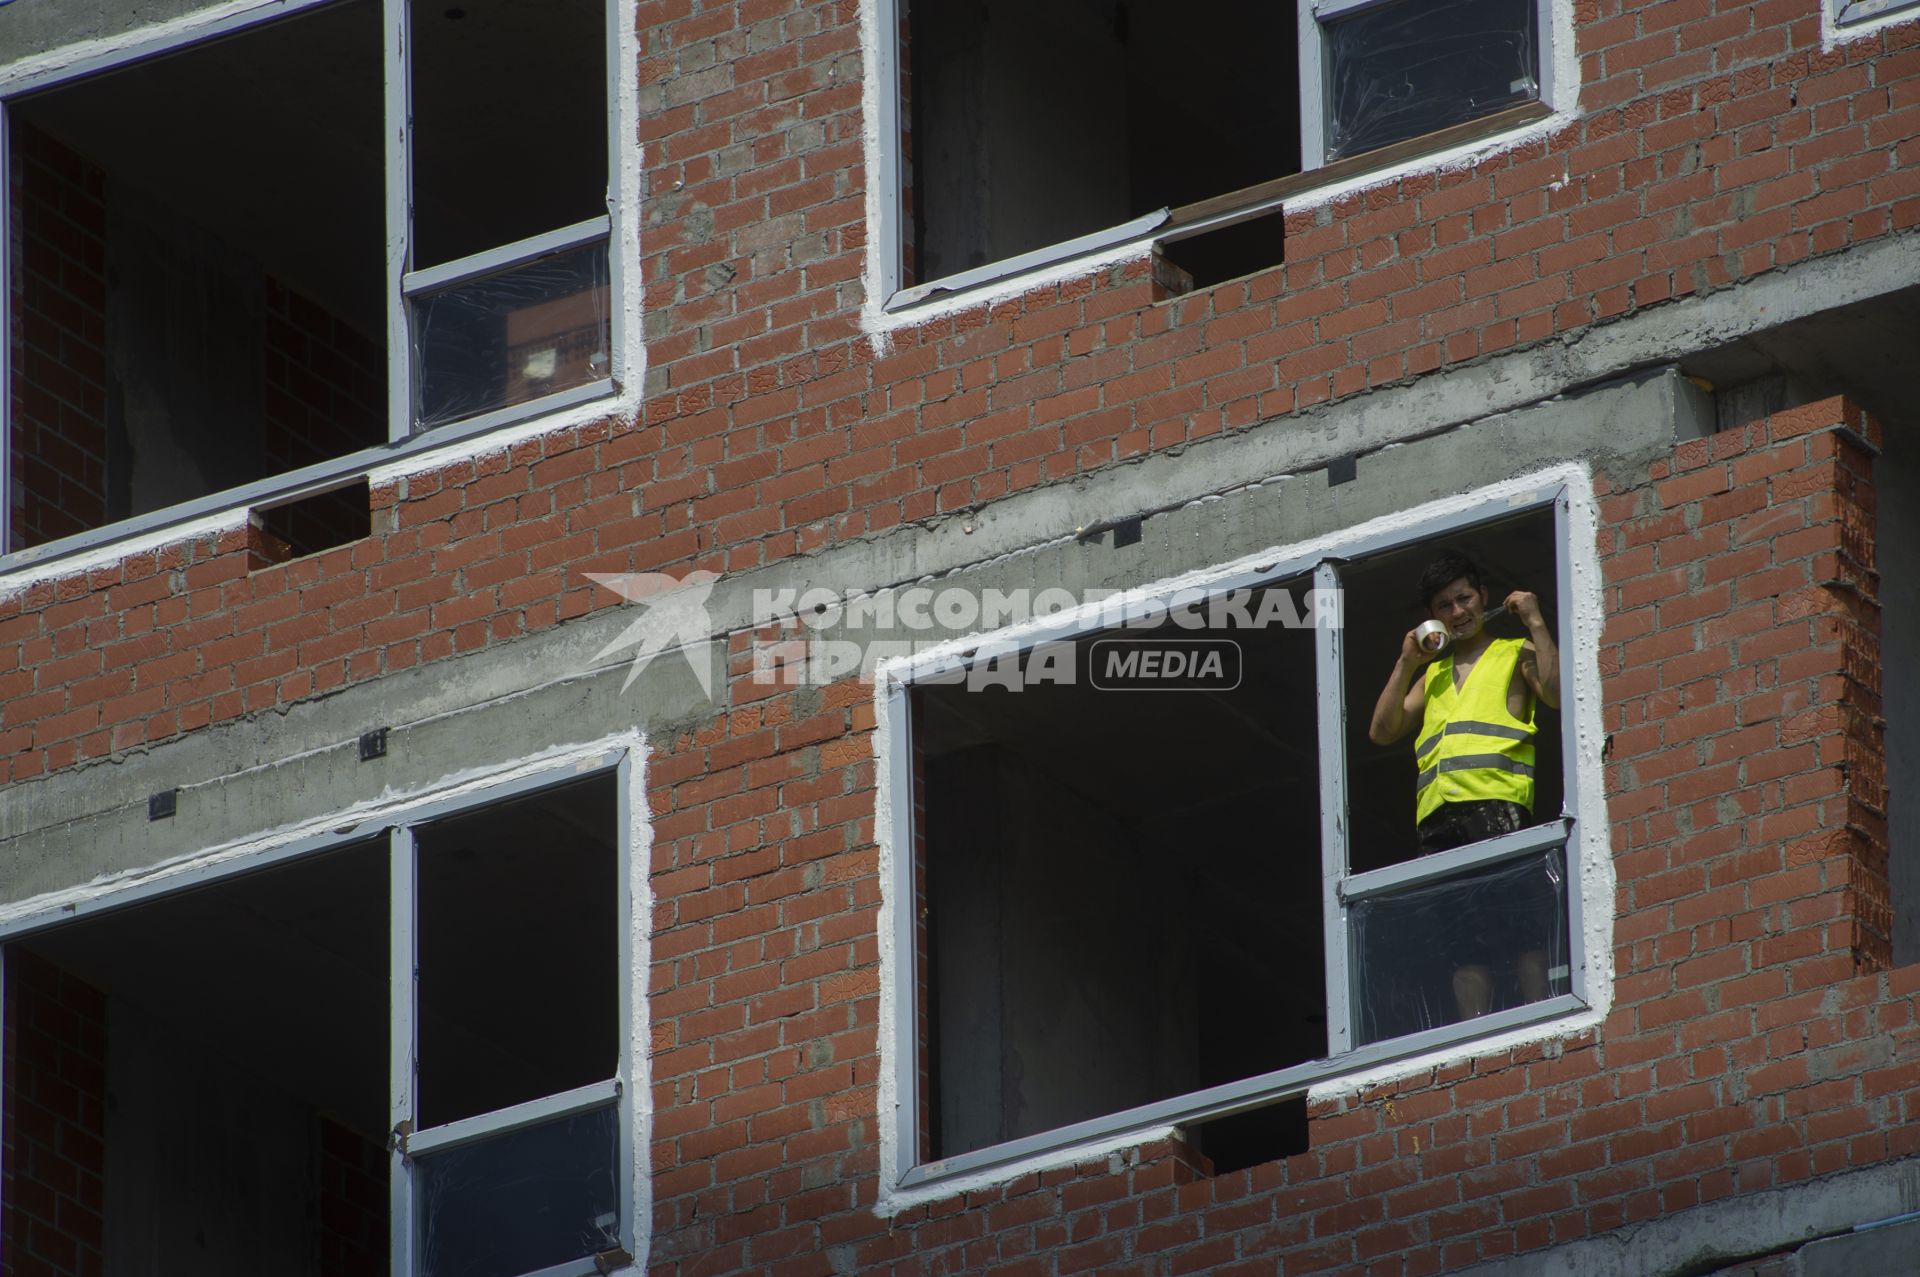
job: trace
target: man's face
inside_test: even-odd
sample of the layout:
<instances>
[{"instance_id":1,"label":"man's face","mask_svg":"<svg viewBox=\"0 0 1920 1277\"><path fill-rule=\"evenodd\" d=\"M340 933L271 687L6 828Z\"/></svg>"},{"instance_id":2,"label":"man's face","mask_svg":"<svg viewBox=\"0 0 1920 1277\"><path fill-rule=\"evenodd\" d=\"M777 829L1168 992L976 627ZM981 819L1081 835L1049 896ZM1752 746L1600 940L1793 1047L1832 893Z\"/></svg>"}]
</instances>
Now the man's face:
<instances>
[{"instance_id":1,"label":"man's face","mask_svg":"<svg viewBox=\"0 0 1920 1277\"><path fill-rule=\"evenodd\" d=\"M1429 601L1429 609L1432 616L1447 625L1456 642L1470 639L1478 633L1484 623L1485 594L1463 578L1457 578L1432 596Z\"/></svg>"}]
</instances>

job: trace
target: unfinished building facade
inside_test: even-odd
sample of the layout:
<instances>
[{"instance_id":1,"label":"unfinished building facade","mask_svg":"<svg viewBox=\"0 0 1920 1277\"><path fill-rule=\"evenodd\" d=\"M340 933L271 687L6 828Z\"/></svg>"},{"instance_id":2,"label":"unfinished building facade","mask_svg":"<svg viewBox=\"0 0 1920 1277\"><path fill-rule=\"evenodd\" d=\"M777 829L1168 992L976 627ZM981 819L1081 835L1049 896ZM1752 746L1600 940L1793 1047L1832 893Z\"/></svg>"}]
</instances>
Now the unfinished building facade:
<instances>
[{"instance_id":1,"label":"unfinished building facade","mask_svg":"<svg viewBox=\"0 0 1920 1277\"><path fill-rule=\"evenodd\" d=\"M1008 1274L1610 1274L1775 1277L1909 1273L1920 1208L1920 425L1905 384L1920 343L1920 5L1893 0L318 0L0 0L5 439L0 542L0 1267L10 1274ZM1370 723L1443 550L1468 555L1519 693L1445 684L1471 712L1395 739ZM1422 818L1495 792L1516 800L1507 826L1436 848Z\"/></svg>"}]
</instances>

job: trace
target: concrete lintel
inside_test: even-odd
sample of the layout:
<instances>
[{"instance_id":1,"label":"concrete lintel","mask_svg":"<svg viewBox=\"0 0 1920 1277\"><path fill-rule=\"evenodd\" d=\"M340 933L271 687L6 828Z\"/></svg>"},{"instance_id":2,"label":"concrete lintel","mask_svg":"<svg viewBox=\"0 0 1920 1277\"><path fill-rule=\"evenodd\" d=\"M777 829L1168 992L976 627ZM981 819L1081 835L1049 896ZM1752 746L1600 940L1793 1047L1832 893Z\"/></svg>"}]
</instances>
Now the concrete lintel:
<instances>
[{"instance_id":1,"label":"concrete lintel","mask_svg":"<svg viewBox=\"0 0 1920 1277\"><path fill-rule=\"evenodd\" d=\"M652 661L624 695L625 663L590 668L594 639L565 626L546 643L505 645L488 660L454 659L352 687L332 696L197 732L156 747L12 788L0 813L0 902L13 903L145 871L241 841L298 829L308 833L352 823L355 811L438 788L630 730L636 722L682 721L707 713L708 702L688 661L719 660L715 645ZM176 815L149 820L146 795L175 787L180 791ZM363 763L357 748L361 732L387 726L386 755ZM588 627L605 634L618 628L604 623Z\"/></svg>"},{"instance_id":2,"label":"concrete lintel","mask_svg":"<svg viewBox=\"0 0 1920 1277\"><path fill-rule=\"evenodd\" d=\"M1867 1263L1879 1245L1909 1240L1911 1233L1902 1225L1886 1230L1904 1236L1875 1239L1872 1231L1848 1234L1854 1226L1911 1212L1920 1204L1920 1158L1909 1159L1707 1204L1534 1253L1474 1267L1470 1277L1666 1277L1670 1274L1706 1272L1713 1266L1801 1246L1798 1269L1808 1277L1845 1272L1854 1277L1907 1277L1912 1267L1876 1268ZM1848 1254L1863 1261L1859 1266L1833 1267L1831 1261ZM1847 1235L1848 1241L1805 1243L1837 1234Z\"/></svg>"}]
</instances>

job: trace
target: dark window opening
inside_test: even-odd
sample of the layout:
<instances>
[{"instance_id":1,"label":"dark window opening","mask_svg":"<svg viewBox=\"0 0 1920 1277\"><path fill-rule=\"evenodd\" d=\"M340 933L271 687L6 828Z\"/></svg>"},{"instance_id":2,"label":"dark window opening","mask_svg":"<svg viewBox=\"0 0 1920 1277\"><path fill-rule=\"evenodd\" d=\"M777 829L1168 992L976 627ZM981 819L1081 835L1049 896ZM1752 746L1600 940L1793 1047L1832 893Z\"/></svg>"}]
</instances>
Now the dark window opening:
<instances>
[{"instance_id":1,"label":"dark window opening","mask_svg":"<svg viewBox=\"0 0 1920 1277\"><path fill-rule=\"evenodd\" d=\"M1479 565L1488 597L1486 629L1495 638L1526 638L1526 629L1515 617L1500 610L1504 600L1517 589L1534 593L1557 640L1564 633L1557 610L1558 574L1554 517L1549 508L1481 525L1341 568L1345 597L1345 693L1348 729L1349 861L1355 873L1416 859L1416 767L1413 760L1419 725L1402 740L1380 747L1367 736L1372 711L1393 666L1405 633L1428 617L1417 584L1424 568L1445 550L1456 550ZM1564 790L1560 711L1535 704L1533 823L1556 819L1562 814Z\"/></svg>"},{"instance_id":2,"label":"dark window opening","mask_svg":"<svg viewBox=\"0 0 1920 1277\"><path fill-rule=\"evenodd\" d=\"M1185 1127L1187 1143L1208 1159L1213 1175L1224 1175L1310 1151L1306 1097L1296 1097Z\"/></svg>"},{"instance_id":3,"label":"dark window opening","mask_svg":"<svg viewBox=\"0 0 1920 1277\"><path fill-rule=\"evenodd\" d=\"M902 49L907 201L912 229L903 282L924 282L1105 229L1164 207L1178 207L1299 171L1299 110L1295 9L1243 0L924 0L908 6Z\"/></svg>"},{"instance_id":4,"label":"dark window opening","mask_svg":"<svg viewBox=\"0 0 1920 1277\"><path fill-rule=\"evenodd\" d=\"M915 743L923 785L928 1024L921 1033L928 1077L927 1156L940 1158L1285 1067L1327 1053L1313 630L1275 626L1259 629L1117 631L1123 637L1219 638L1240 644L1240 682L1214 690L1102 689L1093 686L1096 634L1072 642L1076 680L1007 690L925 682L912 688ZM1287 587L1296 613L1306 608L1298 583Z\"/></svg>"},{"instance_id":5,"label":"dark window opening","mask_svg":"<svg viewBox=\"0 0 1920 1277\"><path fill-rule=\"evenodd\" d=\"M1284 213L1277 209L1269 213L1184 238L1162 241L1156 245L1156 274L1167 293L1175 295L1220 284L1281 264L1284 257Z\"/></svg>"},{"instance_id":6,"label":"dark window opening","mask_svg":"<svg viewBox=\"0 0 1920 1277\"><path fill-rule=\"evenodd\" d=\"M609 208L604 0L494 0L470 6L417 5L412 9L413 221L410 255L414 270L435 267L604 216ZM433 427L602 380L610 374L611 322L607 240L602 238L417 295L412 300L415 429Z\"/></svg>"},{"instance_id":7,"label":"dark window opening","mask_svg":"<svg viewBox=\"0 0 1920 1277\"><path fill-rule=\"evenodd\" d=\"M258 568L342 546L371 535L370 493L366 480L360 480L345 486L275 506L252 511L250 522L250 556L253 567Z\"/></svg>"},{"instance_id":8,"label":"dark window opening","mask_svg":"<svg viewBox=\"0 0 1920 1277\"><path fill-rule=\"evenodd\" d=\"M1539 97L1540 63L1536 0L1395 0L1323 22L1328 109L1326 151L1329 160L1355 155L1486 116Z\"/></svg>"},{"instance_id":9,"label":"dark window opening","mask_svg":"<svg viewBox=\"0 0 1920 1277\"><path fill-rule=\"evenodd\" d=\"M517 1104L615 1076L619 1041L614 843L615 792L611 781L602 777L427 825L418 831L419 1117L424 1128Z\"/></svg>"},{"instance_id":10,"label":"dark window opening","mask_svg":"<svg viewBox=\"0 0 1920 1277\"><path fill-rule=\"evenodd\" d=\"M961 669L924 668L905 687L912 752L912 892L919 929L912 977L919 1159L979 1165L978 1152L1129 1111L1141 1124L1222 1098L1254 1108L1189 1125L1188 1141L1222 1173L1304 1150L1305 1110L1274 1101L1302 1080L1337 1077L1348 1054L1391 1041L1407 1052L1472 1037L1482 1016L1505 1028L1569 1008L1582 991L1582 938L1571 929L1575 883L1558 701L1569 682L1561 639L1560 503L1537 493L1487 519L1359 559L1324 558L1309 579L1162 599L1162 620L1047 641L1017 654L984 644ZM1402 658L1402 644L1430 611L1443 617L1457 647L1431 663ZM1216 648L1232 653L1224 679L1197 677L1191 654ZM1321 755L1322 733L1344 732L1344 748L1330 760ZM1344 941L1328 936L1328 910L1337 910ZM1430 702L1405 712L1413 686Z\"/></svg>"},{"instance_id":11,"label":"dark window opening","mask_svg":"<svg viewBox=\"0 0 1920 1277\"><path fill-rule=\"evenodd\" d=\"M6 1106L10 1139L4 1231L8 1244L28 1247L57 1227L110 1272L191 1272L209 1277L385 1270L388 1098L387 844L382 839L58 927L8 946Z\"/></svg>"},{"instance_id":12,"label":"dark window opening","mask_svg":"<svg viewBox=\"0 0 1920 1277\"><path fill-rule=\"evenodd\" d=\"M57 925L6 947L4 1240L31 1253L89 1255L73 1271L188 1272L204 1277L388 1271L390 1138L395 1129L392 1033L391 944L412 935L417 969L408 1146L419 1273L506 1276L574 1262L622 1245L620 1112L613 1087L621 1052L617 780L607 772L414 827L414 912L397 930L392 911L393 845L384 836ZM586 1087L587 1099L503 1117L498 1110ZM430 1143L435 1126L475 1118L470 1141Z\"/></svg>"},{"instance_id":13,"label":"dark window opening","mask_svg":"<svg viewBox=\"0 0 1920 1277\"><path fill-rule=\"evenodd\" d=\"M11 550L31 546L375 445L386 438L381 8L371 0L352 0L10 102L13 247L11 440L15 485Z\"/></svg>"},{"instance_id":14,"label":"dark window opening","mask_svg":"<svg viewBox=\"0 0 1920 1277\"><path fill-rule=\"evenodd\" d=\"M606 12L604 0L489 0L457 6L421 3L412 6L412 113L414 220L410 247L414 269L436 266L602 215L608 211Z\"/></svg>"},{"instance_id":15,"label":"dark window opening","mask_svg":"<svg viewBox=\"0 0 1920 1277\"><path fill-rule=\"evenodd\" d=\"M344 0L9 101L12 242L10 455L14 480L6 551L27 548L384 444L390 436L388 233L387 65L379 0ZM437 267L609 216L607 13L603 0L492 0L471 6L416 5L407 41L410 118L405 165L410 176L409 271ZM505 254L408 285L414 426L422 429L608 380L612 345L607 236L590 225L527 262Z\"/></svg>"}]
</instances>

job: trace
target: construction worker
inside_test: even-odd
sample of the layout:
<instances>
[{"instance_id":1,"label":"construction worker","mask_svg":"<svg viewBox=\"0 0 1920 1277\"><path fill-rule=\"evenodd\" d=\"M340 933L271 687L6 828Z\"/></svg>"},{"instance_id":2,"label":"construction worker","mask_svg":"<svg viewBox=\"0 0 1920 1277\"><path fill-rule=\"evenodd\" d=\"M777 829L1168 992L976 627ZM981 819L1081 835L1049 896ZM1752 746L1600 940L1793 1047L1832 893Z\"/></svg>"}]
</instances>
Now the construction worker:
<instances>
[{"instance_id":1,"label":"construction worker","mask_svg":"<svg viewBox=\"0 0 1920 1277\"><path fill-rule=\"evenodd\" d=\"M1559 706L1559 651L1534 593L1518 589L1506 596L1502 607L1526 627L1528 638L1494 638L1485 631L1488 598L1479 567L1464 555L1448 552L1427 567L1418 581L1421 599L1430 617L1444 625L1450 642L1437 650L1421 644L1417 628L1404 635L1399 656L1373 711L1368 737L1378 745L1392 744L1415 730L1417 850L1423 855L1514 832L1532 823L1535 705ZM1452 942L1454 1000L1461 1019L1489 1011L1493 988L1489 959L1498 956L1500 937L1488 934L1488 920L1469 908L1456 921ZM1545 952L1529 949L1514 964L1521 1000L1531 1002L1547 997Z\"/></svg>"}]
</instances>

